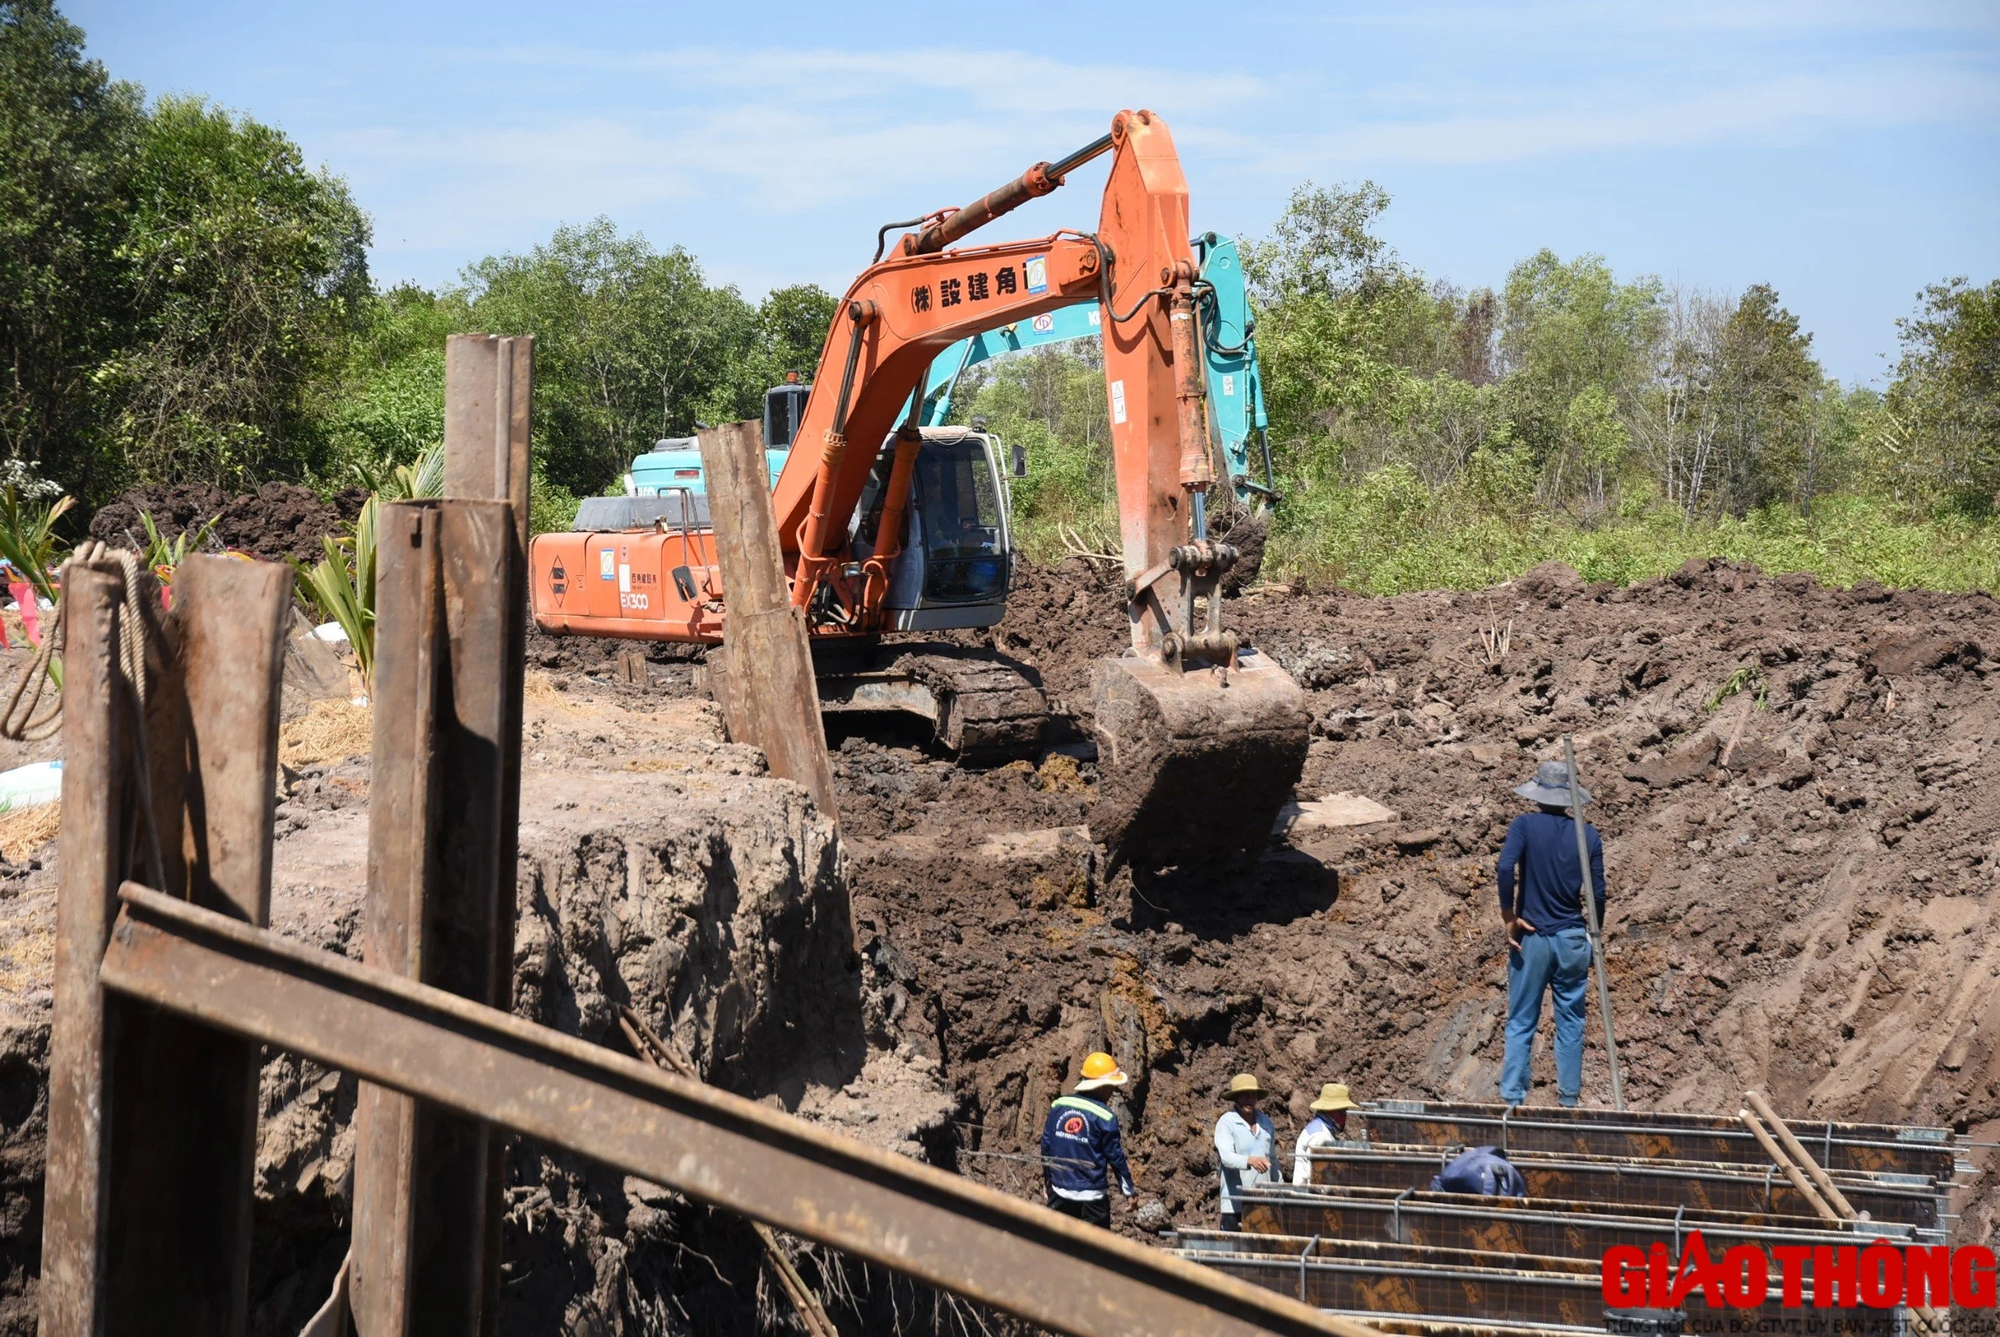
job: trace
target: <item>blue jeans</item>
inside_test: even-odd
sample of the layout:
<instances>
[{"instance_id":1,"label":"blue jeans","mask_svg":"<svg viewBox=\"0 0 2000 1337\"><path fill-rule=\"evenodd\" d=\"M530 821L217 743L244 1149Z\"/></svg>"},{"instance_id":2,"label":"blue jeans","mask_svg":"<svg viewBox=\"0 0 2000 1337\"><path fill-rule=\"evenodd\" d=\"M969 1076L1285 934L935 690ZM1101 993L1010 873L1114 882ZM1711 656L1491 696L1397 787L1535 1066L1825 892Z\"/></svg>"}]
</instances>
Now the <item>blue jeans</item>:
<instances>
[{"instance_id":1,"label":"blue jeans","mask_svg":"<svg viewBox=\"0 0 2000 1337\"><path fill-rule=\"evenodd\" d=\"M1503 1101L1514 1105L1524 1101L1529 1090L1533 1038L1539 1024L1543 992L1551 989L1553 996L1558 1101L1565 1106L1576 1104L1580 1091L1588 975L1592 953L1586 930L1572 927L1551 933L1526 933L1519 948L1510 950L1508 1015L1500 1090Z\"/></svg>"}]
</instances>

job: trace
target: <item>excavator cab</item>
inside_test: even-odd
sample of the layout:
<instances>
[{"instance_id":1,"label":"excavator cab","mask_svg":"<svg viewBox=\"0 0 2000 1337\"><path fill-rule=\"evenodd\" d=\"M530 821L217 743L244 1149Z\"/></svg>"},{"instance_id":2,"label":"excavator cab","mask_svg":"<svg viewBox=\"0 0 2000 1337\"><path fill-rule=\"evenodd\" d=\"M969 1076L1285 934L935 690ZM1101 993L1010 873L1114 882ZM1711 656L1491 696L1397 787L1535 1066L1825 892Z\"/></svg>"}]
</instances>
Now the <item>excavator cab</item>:
<instances>
[{"instance_id":1,"label":"excavator cab","mask_svg":"<svg viewBox=\"0 0 2000 1337\"><path fill-rule=\"evenodd\" d=\"M811 390L811 385L801 383L794 372L784 384L766 391L763 422L763 439L766 451L788 451L796 436Z\"/></svg>"},{"instance_id":2,"label":"excavator cab","mask_svg":"<svg viewBox=\"0 0 2000 1337\"><path fill-rule=\"evenodd\" d=\"M905 514L905 540L893 569L885 605L894 630L935 630L995 626L1003 618L1012 565L1013 547L1001 442L988 433L963 427L927 428L911 476L911 492ZM864 560L876 550L893 452L882 452L865 486L851 532L856 557Z\"/></svg>"}]
</instances>

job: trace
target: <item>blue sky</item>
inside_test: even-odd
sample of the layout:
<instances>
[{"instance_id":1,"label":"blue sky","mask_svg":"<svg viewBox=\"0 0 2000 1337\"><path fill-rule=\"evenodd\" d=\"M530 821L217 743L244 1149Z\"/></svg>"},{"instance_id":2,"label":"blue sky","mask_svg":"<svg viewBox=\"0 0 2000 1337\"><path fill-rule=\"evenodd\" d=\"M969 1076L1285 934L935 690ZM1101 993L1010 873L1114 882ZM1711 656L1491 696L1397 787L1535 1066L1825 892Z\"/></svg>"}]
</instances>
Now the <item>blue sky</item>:
<instances>
[{"instance_id":1,"label":"blue sky","mask_svg":"<svg viewBox=\"0 0 2000 1337\"><path fill-rule=\"evenodd\" d=\"M375 277L444 283L481 255L532 247L558 224L605 215L661 245L681 244L749 295L800 280L840 290L869 258L878 224L965 200L1101 134L1118 107L1150 106L1171 124L1190 177L1195 227L1252 236L1266 230L1298 182L1374 179L1395 199L1381 229L1407 263L1462 285L1499 284L1512 263L1540 248L1604 254L1618 272L1720 291L1768 281L1803 319L1828 370L1850 381L1877 379L1919 287L1946 276L2000 277L2000 0L1859 5L1833 0L1693 0L1637 5L1531 4L929 5L394 3L295 4L70 0L63 6L113 73L159 92L197 92L281 127L350 186L375 223ZM997 238L1094 225L1101 168L991 229Z\"/></svg>"}]
</instances>

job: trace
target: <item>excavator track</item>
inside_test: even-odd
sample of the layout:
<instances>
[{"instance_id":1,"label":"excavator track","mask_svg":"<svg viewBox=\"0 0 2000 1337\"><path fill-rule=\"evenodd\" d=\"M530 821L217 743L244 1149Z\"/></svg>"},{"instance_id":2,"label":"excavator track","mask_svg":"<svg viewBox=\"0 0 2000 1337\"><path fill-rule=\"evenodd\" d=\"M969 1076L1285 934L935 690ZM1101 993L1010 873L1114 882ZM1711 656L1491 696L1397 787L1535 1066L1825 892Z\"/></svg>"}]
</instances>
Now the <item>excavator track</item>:
<instances>
[{"instance_id":1,"label":"excavator track","mask_svg":"<svg viewBox=\"0 0 2000 1337\"><path fill-rule=\"evenodd\" d=\"M1050 714L1037 672L1015 661L976 651L959 653L950 647L898 655L886 670L922 685L939 704L935 722L937 742L957 755L971 757L1013 755L1033 750L1041 740Z\"/></svg>"},{"instance_id":2,"label":"excavator track","mask_svg":"<svg viewBox=\"0 0 2000 1337\"><path fill-rule=\"evenodd\" d=\"M880 647L861 655L838 649L815 661L815 679L823 713L903 713L929 720L936 744L964 760L1003 760L1034 752L1043 737L1050 713L1039 675L1032 667L993 652L966 647L940 646ZM711 652L704 679L711 693L721 702L728 687L720 649Z\"/></svg>"}]
</instances>

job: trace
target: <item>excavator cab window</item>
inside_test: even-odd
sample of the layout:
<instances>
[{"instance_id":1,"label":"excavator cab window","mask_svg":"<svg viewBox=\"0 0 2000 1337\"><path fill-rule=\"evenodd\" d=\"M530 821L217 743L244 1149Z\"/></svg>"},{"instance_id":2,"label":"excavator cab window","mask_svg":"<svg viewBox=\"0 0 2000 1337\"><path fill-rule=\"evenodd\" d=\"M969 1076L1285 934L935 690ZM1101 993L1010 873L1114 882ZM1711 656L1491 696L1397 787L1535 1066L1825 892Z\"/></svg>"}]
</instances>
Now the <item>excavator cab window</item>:
<instances>
[{"instance_id":1,"label":"excavator cab window","mask_svg":"<svg viewBox=\"0 0 2000 1337\"><path fill-rule=\"evenodd\" d=\"M922 586L899 595L901 581L890 597L920 599L922 606L992 602L1006 593L1009 567L1004 485L986 437L968 434L955 438L926 435L913 471L913 488L904 539L921 545ZM852 532L857 551L865 555L877 545L893 451L884 448L861 495ZM917 605L892 602L892 608Z\"/></svg>"},{"instance_id":2,"label":"excavator cab window","mask_svg":"<svg viewBox=\"0 0 2000 1337\"><path fill-rule=\"evenodd\" d=\"M926 439L915 465L916 500L922 514L926 563L924 597L926 602L961 603L989 601L1005 593L1008 572L999 483L984 437L968 434L957 439Z\"/></svg>"},{"instance_id":3,"label":"excavator cab window","mask_svg":"<svg viewBox=\"0 0 2000 1337\"><path fill-rule=\"evenodd\" d=\"M810 393L811 386L797 383L790 383L767 390L765 399L763 432L764 445L767 450L787 450L793 442Z\"/></svg>"}]
</instances>

